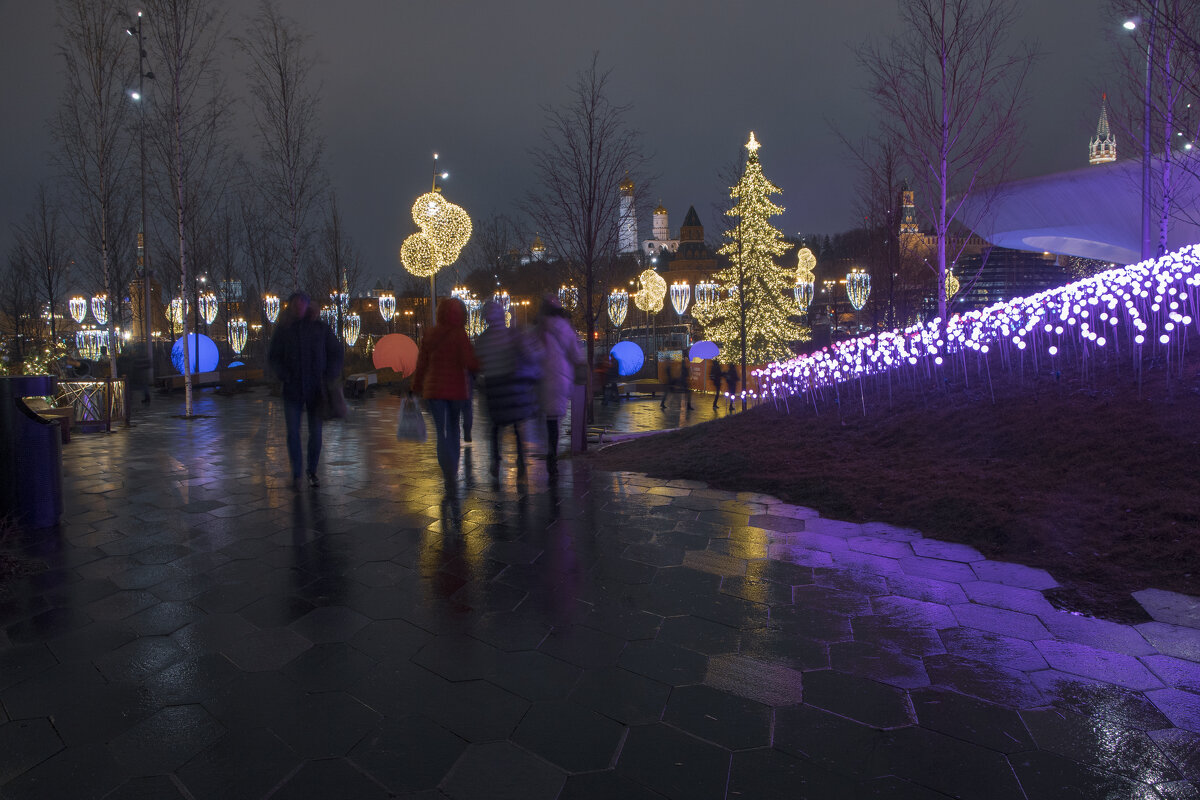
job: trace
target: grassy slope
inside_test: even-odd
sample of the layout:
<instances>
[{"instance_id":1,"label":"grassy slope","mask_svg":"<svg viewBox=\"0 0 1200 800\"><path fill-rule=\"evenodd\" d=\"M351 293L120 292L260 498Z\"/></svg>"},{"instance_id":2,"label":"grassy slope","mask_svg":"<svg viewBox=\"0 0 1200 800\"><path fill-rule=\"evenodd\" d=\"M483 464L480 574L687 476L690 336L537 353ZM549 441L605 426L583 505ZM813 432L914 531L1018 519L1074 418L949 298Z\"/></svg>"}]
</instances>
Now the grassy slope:
<instances>
[{"instance_id":1,"label":"grassy slope","mask_svg":"<svg viewBox=\"0 0 1200 800\"><path fill-rule=\"evenodd\" d=\"M988 556L1048 569L1064 586L1058 597L1064 605L1110 616L1137 618L1139 610L1128 594L1147 586L1200 595L1200 372L1189 364L1182 380L1148 372L1139 401L1137 385L1130 376L1105 376L1100 390L1049 380L996 383L997 403L977 387L888 404L886 397L866 397L867 417L857 401L840 420L834 404L815 415L811 404L790 414L767 407L685 430L615 445L594 456L601 467L645 472L653 476L700 479L725 489L762 491L819 510L823 516L854 521L876 520L917 528L927 536L974 545Z\"/></svg>"}]
</instances>

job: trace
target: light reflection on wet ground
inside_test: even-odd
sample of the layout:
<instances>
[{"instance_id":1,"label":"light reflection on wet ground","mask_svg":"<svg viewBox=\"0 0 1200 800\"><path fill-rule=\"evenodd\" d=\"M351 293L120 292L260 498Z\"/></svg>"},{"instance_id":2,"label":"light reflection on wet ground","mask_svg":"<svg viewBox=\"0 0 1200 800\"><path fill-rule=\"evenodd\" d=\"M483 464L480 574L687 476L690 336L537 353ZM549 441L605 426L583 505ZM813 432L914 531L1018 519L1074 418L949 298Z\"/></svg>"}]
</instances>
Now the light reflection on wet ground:
<instances>
[{"instance_id":1,"label":"light reflection on wet ground","mask_svg":"<svg viewBox=\"0 0 1200 800\"><path fill-rule=\"evenodd\" d=\"M176 420L176 400L157 398L152 413L112 435L78 435L66 449L67 516L60 533L28 538L25 549L50 564L48 572L12 583L0 602L0 780L5 798L103 796L112 789L158 797L193 797L392 796L437 789L452 797L816 797L1179 798L1200 796L1200 624L1185 597L1146 596L1157 621L1132 627L1058 612L1040 595L1054 580L1042 571L987 561L971 549L922 539L911 530L836 522L765 496L714 491L698 484L592 471L584 460L568 460L554 486L536 459L523 480L509 461L495 485L487 472L486 419L478 418L457 491L444 493L431 446L399 442L392 436L399 399L381 395L353 405L351 419L327 425L321 490L290 491L279 402L252 393L229 398L201 395L195 421ZM611 430L628 432L711 419L711 399L697 394L691 414L678 400L638 400L597 415Z\"/></svg>"}]
</instances>

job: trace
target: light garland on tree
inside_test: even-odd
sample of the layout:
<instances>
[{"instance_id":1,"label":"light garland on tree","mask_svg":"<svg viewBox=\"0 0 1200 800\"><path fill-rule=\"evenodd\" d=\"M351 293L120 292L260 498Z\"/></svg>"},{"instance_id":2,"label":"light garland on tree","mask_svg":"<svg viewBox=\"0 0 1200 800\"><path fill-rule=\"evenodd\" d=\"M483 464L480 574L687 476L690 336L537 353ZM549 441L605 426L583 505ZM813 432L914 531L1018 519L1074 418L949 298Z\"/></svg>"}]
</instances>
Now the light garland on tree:
<instances>
[{"instance_id":1,"label":"light garland on tree","mask_svg":"<svg viewBox=\"0 0 1200 800\"><path fill-rule=\"evenodd\" d=\"M796 310L788 299L793 293L796 280L795 271L775 265L774 259L791 248L781 232L770 224L770 218L783 213L784 209L770 200L768 196L782 191L764 176L758 154L760 146L752 132L746 145L748 155L745 169L737 185L731 188L730 197L736 202L725 214L739 221L725 233L727 240L717 252L730 258L731 265L714 276L721 289L714 294L708 322L704 322L704 338L717 342L723 359L736 362L743 360L748 364L761 364L787 357L792 353L791 343L808 338L806 329L792 321ZM697 286L697 309L702 300ZM745 349L743 353L743 319Z\"/></svg>"},{"instance_id":2,"label":"light garland on tree","mask_svg":"<svg viewBox=\"0 0 1200 800\"><path fill-rule=\"evenodd\" d=\"M608 297L608 312L610 319L615 326L619 328L621 327L626 318L628 309L629 295L627 291L623 289L614 289Z\"/></svg>"},{"instance_id":3,"label":"light garland on tree","mask_svg":"<svg viewBox=\"0 0 1200 800\"><path fill-rule=\"evenodd\" d=\"M394 295L390 294L383 294L378 298L379 312L384 322L389 322L393 319L396 309L396 299Z\"/></svg>"},{"instance_id":4,"label":"light garland on tree","mask_svg":"<svg viewBox=\"0 0 1200 800\"><path fill-rule=\"evenodd\" d=\"M265 315L269 323L275 323L279 315L281 306L279 297L272 294L265 294L263 298L264 309Z\"/></svg>"},{"instance_id":5,"label":"light garland on tree","mask_svg":"<svg viewBox=\"0 0 1200 800\"><path fill-rule=\"evenodd\" d=\"M807 312L815 294L815 269L817 262L815 256L809 248L805 247L798 252L798 265L796 275L796 284L793 290L796 303L801 313Z\"/></svg>"},{"instance_id":6,"label":"light garland on tree","mask_svg":"<svg viewBox=\"0 0 1200 800\"><path fill-rule=\"evenodd\" d=\"M846 277L846 291L848 300L855 310L861 310L865 305L869 297L871 288L870 276L864 271L854 267Z\"/></svg>"},{"instance_id":7,"label":"light garland on tree","mask_svg":"<svg viewBox=\"0 0 1200 800\"><path fill-rule=\"evenodd\" d=\"M107 295L98 295L91 298L91 308L93 317L98 325L106 325L108 321Z\"/></svg>"},{"instance_id":8,"label":"light garland on tree","mask_svg":"<svg viewBox=\"0 0 1200 800\"><path fill-rule=\"evenodd\" d=\"M695 299L692 309L692 316L704 325L708 324L712 317L719 292L718 285L710 281L704 281L697 284L695 288Z\"/></svg>"},{"instance_id":9,"label":"light garland on tree","mask_svg":"<svg viewBox=\"0 0 1200 800\"><path fill-rule=\"evenodd\" d=\"M343 317L343 339L348 347L354 347L361 333L361 316L356 313L349 313Z\"/></svg>"},{"instance_id":10,"label":"light garland on tree","mask_svg":"<svg viewBox=\"0 0 1200 800\"><path fill-rule=\"evenodd\" d=\"M227 322L228 336L229 344L234 353L241 354L247 342L248 330L248 326L245 319L240 317Z\"/></svg>"},{"instance_id":11,"label":"light garland on tree","mask_svg":"<svg viewBox=\"0 0 1200 800\"><path fill-rule=\"evenodd\" d=\"M646 269L639 276L639 282L641 287L634 297L636 307L644 312L656 313L662 310L667 292L667 285L664 279L652 269Z\"/></svg>"},{"instance_id":12,"label":"light garland on tree","mask_svg":"<svg viewBox=\"0 0 1200 800\"><path fill-rule=\"evenodd\" d=\"M946 275L946 299L949 300L955 296L960 289L960 281L953 273L952 269L948 269Z\"/></svg>"},{"instance_id":13,"label":"light garland on tree","mask_svg":"<svg viewBox=\"0 0 1200 800\"><path fill-rule=\"evenodd\" d=\"M101 349L107 347L109 343L108 331L100 329L88 329L76 332L76 346L81 357L90 360L95 360L101 357Z\"/></svg>"},{"instance_id":14,"label":"light garland on tree","mask_svg":"<svg viewBox=\"0 0 1200 800\"><path fill-rule=\"evenodd\" d=\"M691 287L686 281L673 283L670 287L670 294L672 305L678 316L682 316L685 312L690 302L691 294Z\"/></svg>"},{"instance_id":15,"label":"light garland on tree","mask_svg":"<svg viewBox=\"0 0 1200 800\"><path fill-rule=\"evenodd\" d=\"M79 296L73 296L68 303L69 311L74 321L78 324L83 322L87 315L88 309L88 304L86 298Z\"/></svg>"},{"instance_id":16,"label":"light garland on tree","mask_svg":"<svg viewBox=\"0 0 1200 800\"><path fill-rule=\"evenodd\" d=\"M205 292L199 296L199 307L201 315L207 324L211 325L215 320L217 316L219 307L219 303L215 295L210 292Z\"/></svg>"}]
</instances>

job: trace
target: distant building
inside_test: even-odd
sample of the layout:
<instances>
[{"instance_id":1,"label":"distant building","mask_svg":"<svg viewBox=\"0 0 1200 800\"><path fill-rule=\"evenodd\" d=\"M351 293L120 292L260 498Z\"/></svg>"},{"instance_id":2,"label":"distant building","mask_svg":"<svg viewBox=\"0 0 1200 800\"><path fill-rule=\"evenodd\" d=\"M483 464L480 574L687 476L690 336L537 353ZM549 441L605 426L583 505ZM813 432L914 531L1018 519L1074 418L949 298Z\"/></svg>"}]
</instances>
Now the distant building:
<instances>
[{"instance_id":1,"label":"distant building","mask_svg":"<svg viewBox=\"0 0 1200 800\"><path fill-rule=\"evenodd\" d=\"M1068 283L1072 279L1067 263L1054 253L1017 250L997 246L984 253L975 253L960 259L954 273L961 283L961 293L952 299L956 308L980 308L1030 295Z\"/></svg>"},{"instance_id":2,"label":"distant building","mask_svg":"<svg viewBox=\"0 0 1200 800\"><path fill-rule=\"evenodd\" d=\"M1115 138L1110 130L1107 111L1106 94L1102 96L1101 111L1096 136L1089 141L1089 163L1095 165L1113 162L1117 160L1117 147Z\"/></svg>"},{"instance_id":3,"label":"distant building","mask_svg":"<svg viewBox=\"0 0 1200 800\"><path fill-rule=\"evenodd\" d=\"M916 216L916 210L913 190L906 189L901 193L903 198L900 231L901 235L916 235L920 233L919 227Z\"/></svg>"},{"instance_id":4,"label":"distant building","mask_svg":"<svg viewBox=\"0 0 1200 800\"><path fill-rule=\"evenodd\" d=\"M390 279L385 288L381 280L377 280L375 286L367 292L367 297L375 299L385 295L395 295L394 285Z\"/></svg>"},{"instance_id":5,"label":"distant building","mask_svg":"<svg viewBox=\"0 0 1200 800\"><path fill-rule=\"evenodd\" d=\"M671 239L667 209L660 203L653 213L652 232L652 238L642 241L642 252L648 258L655 257L664 251L668 253L674 253L679 249L680 239Z\"/></svg>"},{"instance_id":6,"label":"distant building","mask_svg":"<svg viewBox=\"0 0 1200 800\"><path fill-rule=\"evenodd\" d=\"M638 235L634 191L635 185L628 176L619 185L620 193L618 243L619 252L623 254L638 252Z\"/></svg>"},{"instance_id":7,"label":"distant building","mask_svg":"<svg viewBox=\"0 0 1200 800\"><path fill-rule=\"evenodd\" d=\"M672 256L666 260L666 267L660 267L659 272L669 285L676 282L686 282L693 287L699 282L711 280L718 267L716 255L704 241L704 230L697 213L692 205L688 211L680 231L680 237Z\"/></svg>"}]
</instances>

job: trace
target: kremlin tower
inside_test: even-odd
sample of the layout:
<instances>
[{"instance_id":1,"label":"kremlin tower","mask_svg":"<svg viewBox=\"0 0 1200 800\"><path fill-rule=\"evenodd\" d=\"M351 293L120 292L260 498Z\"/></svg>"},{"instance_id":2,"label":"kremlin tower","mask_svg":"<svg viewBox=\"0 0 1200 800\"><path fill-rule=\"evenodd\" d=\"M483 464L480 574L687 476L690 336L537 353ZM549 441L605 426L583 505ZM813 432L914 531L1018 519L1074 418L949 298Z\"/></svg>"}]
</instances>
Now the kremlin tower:
<instances>
[{"instance_id":1,"label":"kremlin tower","mask_svg":"<svg viewBox=\"0 0 1200 800\"><path fill-rule=\"evenodd\" d=\"M638 252L638 236L636 214L634 199L634 185L627 173L625 179L619 184L620 198L618 229L618 252L624 254Z\"/></svg>"},{"instance_id":2,"label":"kremlin tower","mask_svg":"<svg viewBox=\"0 0 1200 800\"><path fill-rule=\"evenodd\" d=\"M1102 97L1101 111L1096 136L1089 141L1089 163L1093 165L1114 162L1117 158L1116 141L1110 130L1107 111L1106 93Z\"/></svg>"}]
</instances>

